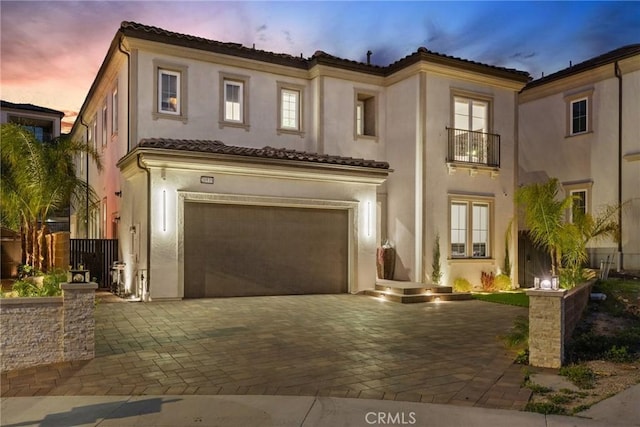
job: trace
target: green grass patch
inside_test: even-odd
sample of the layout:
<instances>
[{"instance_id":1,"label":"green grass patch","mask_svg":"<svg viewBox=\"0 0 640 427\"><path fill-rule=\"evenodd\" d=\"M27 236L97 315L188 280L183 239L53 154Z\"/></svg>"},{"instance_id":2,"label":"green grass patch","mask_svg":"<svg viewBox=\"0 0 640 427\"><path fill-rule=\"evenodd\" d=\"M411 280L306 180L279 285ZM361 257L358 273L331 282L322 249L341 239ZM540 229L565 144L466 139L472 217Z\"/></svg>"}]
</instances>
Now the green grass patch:
<instances>
[{"instance_id":1,"label":"green grass patch","mask_svg":"<svg viewBox=\"0 0 640 427\"><path fill-rule=\"evenodd\" d=\"M553 403L547 402L530 402L525 406L525 411L546 414L554 414L565 415L566 411L564 407Z\"/></svg>"},{"instance_id":2,"label":"green grass patch","mask_svg":"<svg viewBox=\"0 0 640 427\"><path fill-rule=\"evenodd\" d=\"M483 301L516 306L525 307L529 307L529 298L524 292L520 291L513 291L509 292L481 293L473 293L472 296L475 299Z\"/></svg>"},{"instance_id":3,"label":"green grass patch","mask_svg":"<svg viewBox=\"0 0 640 427\"><path fill-rule=\"evenodd\" d=\"M625 300L632 303L637 300L640 295L640 281L634 280L625 280L612 278L604 281L597 281L592 291L607 294L607 299L597 304L601 311L605 312L614 316L623 316L628 315L626 308L628 304Z\"/></svg>"},{"instance_id":4,"label":"green grass patch","mask_svg":"<svg viewBox=\"0 0 640 427\"><path fill-rule=\"evenodd\" d=\"M590 389L594 388L596 377L595 373L587 366L578 364L573 364L575 365L570 365L560 368L559 373L562 376L564 376L577 386L582 389Z\"/></svg>"}]
</instances>

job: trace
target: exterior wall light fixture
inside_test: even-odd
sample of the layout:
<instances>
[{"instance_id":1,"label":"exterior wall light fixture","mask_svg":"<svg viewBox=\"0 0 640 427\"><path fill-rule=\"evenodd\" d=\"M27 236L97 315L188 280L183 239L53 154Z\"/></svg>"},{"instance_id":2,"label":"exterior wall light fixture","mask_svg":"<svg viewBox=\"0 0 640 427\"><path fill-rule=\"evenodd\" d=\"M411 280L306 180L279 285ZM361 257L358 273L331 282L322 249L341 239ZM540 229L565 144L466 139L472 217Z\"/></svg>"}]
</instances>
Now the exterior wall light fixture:
<instances>
[{"instance_id":1,"label":"exterior wall light fixture","mask_svg":"<svg viewBox=\"0 0 640 427\"><path fill-rule=\"evenodd\" d=\"M559 276L552 276L550 277L544 277L542 278L538 277L534 277L534 289L543 290L559 290Z\"/></svg>"}]
</instances>

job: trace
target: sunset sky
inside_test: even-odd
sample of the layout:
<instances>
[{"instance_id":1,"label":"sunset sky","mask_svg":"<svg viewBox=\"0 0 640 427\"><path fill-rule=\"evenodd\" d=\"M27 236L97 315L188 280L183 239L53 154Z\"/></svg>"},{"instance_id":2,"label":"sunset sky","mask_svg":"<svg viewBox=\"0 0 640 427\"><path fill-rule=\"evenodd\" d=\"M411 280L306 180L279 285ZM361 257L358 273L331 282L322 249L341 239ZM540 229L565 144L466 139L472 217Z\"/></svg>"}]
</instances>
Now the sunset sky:
<instances>
[{"instance_id":1,"label":"sunset sky","mask_svg":"<svg viewBox=\"0 0 640 427\"><path fill-rule=\"evenodd\" d=\"M309 2L125 1L0 1L1 22L1 99L13 102L29 103L65 111L78 111L86 95L121 21L133 21L174 31L222 41L237 42L265 50L308 57L318 50L352 60L365 60L367 50L373 51L372 63L386 65L424 46L433 51L491 64L528 71L535 78L558 70L621 46L640 42L640 2L341 2L335 1Z\"/></svg>"}]
</instances>

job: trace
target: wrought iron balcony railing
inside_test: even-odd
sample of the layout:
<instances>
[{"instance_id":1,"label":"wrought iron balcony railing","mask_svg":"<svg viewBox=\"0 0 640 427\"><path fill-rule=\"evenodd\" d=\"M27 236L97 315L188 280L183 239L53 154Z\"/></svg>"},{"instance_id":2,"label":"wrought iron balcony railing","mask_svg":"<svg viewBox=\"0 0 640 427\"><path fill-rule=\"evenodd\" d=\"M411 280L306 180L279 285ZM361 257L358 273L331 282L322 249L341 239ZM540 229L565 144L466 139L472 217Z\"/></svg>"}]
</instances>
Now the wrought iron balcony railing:
<instances>
[{"instance_id":1,"label":"wrought iron balcony railing","mask_svg":"<svg viewBox=\"0 0 640 427\"><path fill-rule=\"evenodd\" d=\"M500 168L500 135L452 128L447 127L448 135L448 147L447 162L452 163L465 163L483 165Z\"/></svg>"}]
</instances>

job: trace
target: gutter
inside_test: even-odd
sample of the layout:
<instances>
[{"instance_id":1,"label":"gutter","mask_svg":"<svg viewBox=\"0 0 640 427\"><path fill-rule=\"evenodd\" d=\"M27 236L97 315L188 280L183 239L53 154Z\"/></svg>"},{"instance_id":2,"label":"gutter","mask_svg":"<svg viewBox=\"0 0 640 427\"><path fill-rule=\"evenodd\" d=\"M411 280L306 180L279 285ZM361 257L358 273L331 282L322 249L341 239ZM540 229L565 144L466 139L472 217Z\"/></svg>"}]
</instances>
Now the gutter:
<instances>
[{"instance_id":1,"label":"gutter","mask_svg":"<svg viewBox=\"0 0 640 427\"><path fill-rule=\"evenodd\" d=\"M146 268L147 272L146 285L146 290L143 290L143 295L141 295L141 300L147 303L150 299L150 264L151 250L150 252L151 244L151 177L149 168L142 165L141 161L142 153L138 153L137 156L137 165L139 169L146 171L147 179L147 196L146 200L147 204L146 239L147 248L146 253Z\"/></svg>"},{"instance_id":2,"label":"gutter","mask_svg":"<svg viewBox=\"0 0 640 427\"><path fill-rule=\"evenodd\" d=\"M618 241L618 245L617 249L618 253L618 271L624 270L623 265L622 234L622 130L623 132L622 123L623 89L623 84L622 73L617 60L614 64L614 71L615 75L618 80L618 234L619 232Z\"/></svg>"},{"instance_id":3,"label":"gutter","mask_svg":"<svg viewBox=\"0 0 640 427\"><path fill-rule=\"evenodd\" d=\"M119 41L118 48L121 52L127 56L127 150L127 154L130 150L131 145L130 138L131 131L130 127L131 107L131 63L130 52L122 47L124 38L124 36L122 36Z\"/></svg>"}]
</instances>

